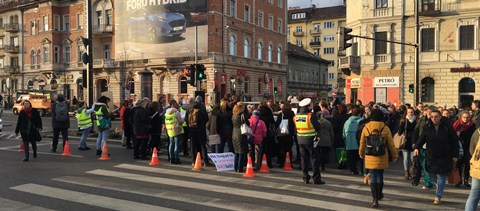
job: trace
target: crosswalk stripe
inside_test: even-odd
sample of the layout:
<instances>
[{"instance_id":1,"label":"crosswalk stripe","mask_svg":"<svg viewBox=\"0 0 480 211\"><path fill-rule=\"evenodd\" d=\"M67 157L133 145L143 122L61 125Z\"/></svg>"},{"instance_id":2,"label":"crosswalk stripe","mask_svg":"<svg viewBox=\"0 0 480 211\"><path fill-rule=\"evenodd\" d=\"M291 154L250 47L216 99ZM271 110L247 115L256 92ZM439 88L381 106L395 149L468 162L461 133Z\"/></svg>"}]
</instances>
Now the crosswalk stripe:
<instances>
[{"instance_id":1,"label":"crosswalk stripe","mask_svg":"<svg viewBox=\"0 0 480 211\"><path fill-rule=\"evenodd\" d=\"M16 135L14 134L10 134L12 135L8 136L8 138L11 138Z\"/></svg>"},{"instance_id":2,"label":"crosswalk stripe","mask_svg":"<svg viewBox=\"0 0 480 211\"><path fill-rule=\"evenodd\" d=\"M0 198L1 209L4 210L24 210L47 211L51 211L51 209L49 209L32 205L25 203L12 200L3 198Z\"/></svg>"},{"instance_id":3,"label":"crosswalk stripe","mask_svg":"<svg viewBox=\"0 0 480 211\"><path fill-rule=\"evenodd\" d=\"M359 194L344 192L340 190L346 189L346 185L333 185L329 182L324 186L333 186L337 188L335 191L312 188L307 190L298 188L301 187L300 185L293 185L264 181L259 182L255 182L254 185L260 187L272 188L294 192L312 194L321 196L334 197L340 199L344 199L362 202L370 201L372 197L367 194ZM200 174L193 172L187 172L162 168L156 168L127 164L121 164L114 167L125 169L171 175L175 176L179 175L192 178L215 181L238 183L244 183L250 181L241 178L237 178L215 175L211 175L205 176L205 174ZM393 205L396 207L410 209L417 207L418 204L413 202L393 200L387 200L389 205ZM422 204L422 208L426 206L430 209L437 209L441 208L446 209L450 208L446 207L434 205L426 205ZM357 190L359 187L347 188L350 190ZM427 200L431 200L431 198L424 198ZM258 176L263 177L263 174ZM277 178L276 176L271 178ZM405 193L401 194L405 196Z\"/></svg>"},{"instance_id":4,"label":"crosswalk stripe","mask_svg":"<svg viewBox=\"0 0 480 211\"><path fill-rule=\"evenodd\" d=\"M367 210L373 210L367 208L357 207L345 204L316 200L311 199L272 193L257 191L234 188L223 186L206 184L162 178L137 174L119 172L115 171L97 169L87 172L87 173L91 174L124 179L159 184L167 185L192 189L192 188L207 191L240 196L245 197L251 197L262 198L274 201L313 207L318 208L325 208L339 210L354 210L358 211Z\"/></svg>"},{"instance_id":5,"label":"crosswalk stripe","mask_svg":"<svg viewBox=\"0 0 480 211\"><path fill-rule=\"evenodd\" d=\"M201 196L193 194L186 192L181 192L181 193L163 189L153 188L154 187L147 188L130 184L120 184L113 182L103 180L99 180L83 178L76 176L64 176L66 177L54 178L52 180L61 182L90 187L110 190L127 193L131 193L146 196L176 201L186 203L193 203L197 205L214 208L218 208L219 204L221 204L222 209L241 211L246 210L246 206L251 206L251 203L245 202L234 202L222 199L205 196ZM262 210L276 210L270 207L259 205L255 205L255 209Z\"/></svg>"},{"instance_id":6,"label":"crosswalk stripe","mask_svg":"<svg viewBox=\"0 0 480 211\"><path fill-rule=\"evenodd\" d=\"M22 185L11 187L10 189L53 198L59 199L90 205L101 207L109 209L120 210L124 211L135 210L175 210L164 207L156 206L124 200L109 197L68 190L55 188L29 183Z\"/></svg>"}]
</instances>

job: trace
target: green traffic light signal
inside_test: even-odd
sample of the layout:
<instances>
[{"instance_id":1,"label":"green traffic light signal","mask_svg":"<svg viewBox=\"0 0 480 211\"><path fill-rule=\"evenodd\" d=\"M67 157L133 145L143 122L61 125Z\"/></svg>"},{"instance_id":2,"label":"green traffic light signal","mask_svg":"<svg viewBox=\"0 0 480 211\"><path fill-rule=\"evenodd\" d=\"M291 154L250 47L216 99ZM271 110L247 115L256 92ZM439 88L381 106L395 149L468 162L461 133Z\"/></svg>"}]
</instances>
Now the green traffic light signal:
<instances>
[{"instance_id":1,"label":"green traffic light signal","mask_svg":"<svg viewBox=\"0 0 480 211\"><path fill-rule=\"evenodd\" d=\"M278 90L277 87L274 87L274 94L278 94Z\"/></svg>"},{"instance_id":2,"label":"green traffic light signal","mask_svg":"<svg viewBox=\"0 0 480 211\"><path fill-rule=\"evenodd\" d=\"M409 84L409 93L414 93L414 84Z\"/></svg>"}]
</instances>

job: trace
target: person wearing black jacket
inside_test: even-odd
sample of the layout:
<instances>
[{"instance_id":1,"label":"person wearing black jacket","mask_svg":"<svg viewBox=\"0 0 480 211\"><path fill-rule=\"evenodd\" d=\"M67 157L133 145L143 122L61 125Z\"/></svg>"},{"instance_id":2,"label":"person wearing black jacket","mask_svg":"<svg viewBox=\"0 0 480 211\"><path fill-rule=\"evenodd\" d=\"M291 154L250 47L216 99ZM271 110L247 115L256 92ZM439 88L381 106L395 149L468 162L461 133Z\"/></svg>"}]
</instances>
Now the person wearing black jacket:
<instances>
[{"instance_id":1,"label":"person wearing black jacket","mask_svg":"<svg viewBox=\"0 0 480 211\"><path fill-rule=\"evenodd\" d=\"M333 116L332 125L334 132L334 142L333 144L334 148L339 149L345 148L345 142L343 139L343 135L342 135L345 122L347 121L349 117L347 114L347 109L345 105L343 104L338 104L337 107L337 113ZM342 169L346 169L346 162L342 163L339 163L339 166L336 168Z\"/></svg>"},{"instance_id":2,"label":"person wearing black jacket","mask_svg":"<svg viewBox=\"0 0 480 211\"><path fill-rule=\"evenodd\" d=\"M147 160L147 146L149 135L150 122L150 118L147 114L146 108L149 102L148 98L144 98L139 100L133 110L133 126L135 139L134 142L134 159L138 159Z\"/></svg>"},{"instance_id":3,"label":"person wearing black jacket","mask_svg":"<svg viewBox=\"0 0 480 211\"><path fill-rule=\"evenodd\" d=\"M19 113L16 127L15 132L18 137L18 133L20 133L24 147L25 155L24 161L29 161L29 145L31 142L33 153L33 158L37 158L37 148L36 141L35 133L39 133L42 129L42 120L39 113L37 109L32 108L30 101L25 100L23 104L23 110Z\"/></svg>"},{"instance_id":4,"label":"person wearing black jacket","mask_svg":"<svg viewBox=\"0 0 480 211\"><path fill-rule=\"evenodd\" d=\"M274 119L272 110L268 107L266 102L265 101L259 104L259 106L260 116L259 116L262 121L264 121L267 128L267 137L265 137L262 143L262 151L265 152L267 159L267 164L269 168L273 168L272 163L272 159L274 156L274 152L275 140L274 127L273 129L274 123Z\"/></svg>"},{"instance_id":5,"label":"person wearing black jacket","mask_svg":"<svg viewBox=\"0 0 480 211\"><path fill-rule=\"evenodd\" d=\"M415 112L413 108L408 108L404 115L400 120L398 134L401 135L405 134L405 136L406 140L404 145L401 149L403 154L403 162L405 174L405 179L407 180L411 179L410 171L410 167L412 163L413 159L412 149L413 139L413 135L415 127L417 123L417 116L415 116Z\"/></svg>"},{"instance_id":6,"label":"person wearing black jacket","mask_svg":"<svg viewBox=\"0 0 480 211\"><path fill-rule=\"evenodd\" d=\"M52 104L51 108L52 110L52 124L53 132L52 147L51 152L56 152L60 133L62 134L63 141L62 150L64 149L65 143L67 139L68 141L68 130L70 126L69 116L67 112L67 120L63 121L57 120L57 104L59 109L62 105L66 107L66 111L68 112L70 107L69 106L67 102L66 102L63 94L58 94L56 102Z\"/></svg>"},{"instance_id":7,"label":"person wearing black jacket","mask_svg":"<svg viewBox=\"0 0 480 211\"><path fill-rule=\"evenodd\" d=\"M163 108L159 106L158 102L154 101L149 103L147 111L148 116L151 118L150 123L150 134L151 138L148 146L151 152L153 153L155 147L158 151L159 149L160 142L161 138L162 126L163 117L162 115L163 111Z\"/></svg>"},{"instance_id":8,"label":"person wearing black jacket","mask_svg":"<svg viewBox=\"0 0 480 211\"><path fill-rule=\"evenodd\" d=\"M279 153L278 160L281 166L280 166L282 169L286 158L286 152L289 152L290 156L292 156L292 148L294 139L293 139L295 132L295 128L293 119L295 115L296 114L292 111L290 103L286 102L282 104L281 105L281 110L275 123L275 128L279 128L279 127L282 122L282 120L288 120L288 135L282 136L278 136Z\"/></svg>"},{"instance_id":9,"label":"person wearing black jacket","mask_svg":"<svg viewBox=\"0 0 480 211\"><path fill-rule=\"evenodd\" d=\"M126 148L129 149L133 149L132 141L133 135L133 131L132 116L133 118L132 111L132 100L129 100L124 104L125 108L122 121L123 121L124 125L124 134L126 141Z\"/></svg>"},{"instance_id":10,"label":"person wearing black jacket","mask_svg":"<svg viewBox=\"0 0 480 211\"><path fill-rule=\"evenodd\" d=\"M217 131L220 135L221 141L219 145L218 144L218 149L217 153L223 153L224 151L225 144L229 145L228 146L228 151L234 153L234 149L232 139L233 126L232 121L232 110L229 106L229 101L223 100L222 100L220 104L220 109L218 112L216 116L217 124Z\"/></svg>"},{"instance_id":11,"label":"person wearing black jacket","mask_svg":"<svg viewBox=\"0 0 480 211\"><path fill-rule=\"evenodd\" d=\"M458 153L459 147L458 142L458 138L452 126L447 124L442 118L441 113L437 110L433 110L430 115L430 124L425 125L415 146L414 155L419 155L419 150L425 143L427 144L426 153L427 168L431 173L436 174L437 180L437 188L434 201L434 204L440 204L446 182L446 178L448 174L453 168L453 164L457 162L458 158Z\"/></svg>"},{"instance_id":12,"label":"person wearing black jacket","mask_svg":"<svg viewBox=\"0 0 480 211\"><path fill-rule=\"evenodd\" d=\"M203 162L204 166L210 165L208 161L208 158L206 144L206 125L208 121L208 114L205 107L202 103L203 101L202 97L197 96L194 103L193 107L189 110L187 110L185 120L188 124L191 141L191 146L192 164L195 164L196 160L197 153L200 152Z\"/></svg>"}]
</instances>

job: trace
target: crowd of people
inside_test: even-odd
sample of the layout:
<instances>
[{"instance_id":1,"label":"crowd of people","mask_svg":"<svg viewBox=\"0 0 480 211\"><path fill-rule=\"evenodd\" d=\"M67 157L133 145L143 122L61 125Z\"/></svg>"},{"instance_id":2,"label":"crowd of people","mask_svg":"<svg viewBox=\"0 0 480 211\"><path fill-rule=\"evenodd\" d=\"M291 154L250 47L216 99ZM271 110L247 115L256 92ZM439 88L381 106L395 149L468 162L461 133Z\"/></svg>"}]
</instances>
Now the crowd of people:
<instances>
[{"instance_id":1,"label":"crowd of people","mask_svg":"<svg viewBox=\"0 0 480 211\"><path fill-rule=\"evenodd\" d=\"M125 100L120 110L123 145L128 149L133 149L133 158L147 160L156 147L158 154L163 154L162 131L167 135L167 155L171 164L191 163L193 168L199 152L204 166L211 166L207 152L217 153L230 152L235 154L234 171L244 172L248 156L252 158L254 169L259 170L262 164L262 156L266 155L268 168L283 168L288 155L297 155L292 158L295 168L302 170L304 184L325 184L320 172L326 169L331 153L335 154L338 169L349 170L352 175L363 175L366 183L370 185L373 199L372 206L377 208L378 202L383 198L384 170L401 155L406 180L419 179L417 175L411 174L415 156L420 162L424 183L423 189L437 189L432 203L440 205L448 174L456 170L462 179L455 186L472 188L467 204L467 210L475 210L480 198L480 156L473 157L480 149L476 147L480 132L480 101L474 101L471 107L460 110L455 107L430 106L420 103L415 106L408 104L397 107L393 105L372 102L365 104L358 100L355 104L345 104L337 100L328 103L324 101L314 102L308 98L300 98L301 102L293 104L290 100L277 102L266 101L255 104L244 102L227 94L217 105L206 106L200 96L190 98L182 106L175 100L170 100L167 105L144 98L135 103L131 100ZM80 100L76 116L82 136L78 150L89 150L85 140L93 126L92 115L95 119L98 133L96 145L96 155L100 156L111 126L110 119L114 113L108 109L109 98L102 96L89 108ZM36 153L35 134L42 129L41 119L37 111L31 108L31 104L26 100L23 109L19 116L16 133L20 132L26 148L24 161L29 161L28 146L31 142L35 159ZM64 141L68 139L69 117L64 117L65 106L68 112L68 105L57 105L64 102L63 96L59 95L56 103L52 106L53 114L52 120L53 132L52 152L56 151L60 132ZM404 136L404 140L400 146L395 146L393 136ZM244 132L244 127L250 128L250 133ZM184 158L179 157L182 151ZM313 175L308 174L311 168Z\"/></svg>"}]
</instances>

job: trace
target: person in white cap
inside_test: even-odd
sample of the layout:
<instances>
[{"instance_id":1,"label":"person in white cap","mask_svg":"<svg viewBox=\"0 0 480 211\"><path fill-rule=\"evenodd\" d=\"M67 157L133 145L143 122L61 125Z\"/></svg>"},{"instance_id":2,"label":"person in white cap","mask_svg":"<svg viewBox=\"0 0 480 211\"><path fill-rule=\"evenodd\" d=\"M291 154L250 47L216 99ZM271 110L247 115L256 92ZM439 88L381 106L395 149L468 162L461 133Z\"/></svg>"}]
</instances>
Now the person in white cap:
<instances>
[{"instance_id":1,"label":"person in white cap","mask_svg":"<svg viewBox=\"0 0 480 211\"><path fill-rule=\"evenodd\" d=\"M325 182L321 180L320 169L320 157L319 148L314 148L314 139L320 130L321 126L316 115L312 115L310 107L311 102L311 98L304 98L299 104L300 110L295 117L294 120L297 130L298 142L300 147L300 151L302 164L303 179L304 183L309 184L311 178L308 172L309 163L311 162L313 173L313 184L325 184Z\"/></svg>"}]
</instances>

